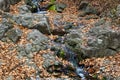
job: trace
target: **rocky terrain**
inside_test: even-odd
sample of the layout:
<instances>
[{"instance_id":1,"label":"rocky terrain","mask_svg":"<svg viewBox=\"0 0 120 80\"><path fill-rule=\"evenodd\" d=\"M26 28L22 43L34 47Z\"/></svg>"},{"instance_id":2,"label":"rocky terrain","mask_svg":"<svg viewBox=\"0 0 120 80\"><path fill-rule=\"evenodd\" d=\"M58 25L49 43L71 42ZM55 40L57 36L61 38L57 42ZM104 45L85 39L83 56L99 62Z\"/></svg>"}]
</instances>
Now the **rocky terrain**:
<instances>
[{"instance_id":1,"label":"rocky terrain","mask_svg":"<svg viewBox=\"0 0 120 80\"><path fill-rule=\"evenodd\" d=\"M50 0L10 0L0 0L0 80L120 80L120 40L120 4L119 0L116 0L114 5L110 5L109 1L104 5L103 3L101 7L100 5L105 1L103 0L99 1L90 0L92 1L86 0ZM103 9L103 4L105 8L107 9Z\"/></svg>"}]
</instances>

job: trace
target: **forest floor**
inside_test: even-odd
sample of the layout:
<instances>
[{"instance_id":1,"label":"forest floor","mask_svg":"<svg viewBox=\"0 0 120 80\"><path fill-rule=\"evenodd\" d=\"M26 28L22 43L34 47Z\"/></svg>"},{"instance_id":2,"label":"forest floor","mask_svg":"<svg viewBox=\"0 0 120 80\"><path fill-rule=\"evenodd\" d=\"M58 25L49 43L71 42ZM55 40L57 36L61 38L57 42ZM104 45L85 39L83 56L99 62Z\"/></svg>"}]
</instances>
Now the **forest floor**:
<instances>
[{"instance_id":1,"label":"forest floor","mask_svg":"<svg viewBox=\"0 0 120 80\"><path fill-rule=\"evenodd\" d=\"M0 41L0 61L4 62L5 63L1 64L0 65L2 65L0 69L0 74L1 80L2 80L6 79L4 78L10 75L14 75L16 78L16 80L22 80L26 74L27 76L32 75L30 74L35 73L34 69L27 67L29 66L23 65L25 66L20 66L18 65L22 65L27 60L25 59L19 60L16 58L17 52L16 50L11 50L13 51L9 52L9 49L13 47L14 47L18 46L12 43L7 43ZM81 64L85 64L85 66L92 66L92 67L86 70L92 75L99 74L98 76L101 80L102 79L104 75L110 75L114 77L116 77L120 76L120 53L119 53L113 56L106 57L100 58L95 58L95 57L88 59L82 60L84 61L78 62ZM83 31L83 32L87 32L90 28L92 28L91 24L94 24L95 21L99 19L90 19L88 20L84 19L85 17L81 20L77 20L76 18L78 17L79 13L78 9L77 8L74 3L69 0L59 0L57 1L63 2L67 4L67 8L65 8L65 9L62 13L58 13L54 11L47 11L46 17L47 16L48 16L50 21L51 26L54 30L55 26L53 25L53 21L54 15L62 14L63 16L62 21L66 21L73 22L76 26L78 22L79 23L90 24L84 28ZM50 51L51 50L43 51L45 50L41 51L40 50L39 54L34 55L34 57L33 62L34 62L43 70L43 74L40 75L43 76L49 76L53 77L53 76L47 73L42 67L43 59L41 55L42 54L43 54ZM18 27L24 32L21 38L21 40L17 43L20 44L24 44L26 43L26 39L27 33L31 31L31 30L28 29L21 26L19 26L16 24L15 23L14 27ZM10 13L14 14L18 14L19 12L17 7L24 3L23 1L22 1L17 4L11 6L10 9ZM58 36L56 35L47 35L49 38L54 39ZM59 58L60 61L66 63L64 64L68 64L69 62L65 60L63 60ZM99 71L100 67L103 72L101 73L99 73L100 70ZM16 67L18 66L19 66L20 67ZM0 19L1 21L1 17Z\"/></svg>"}]
</instances>

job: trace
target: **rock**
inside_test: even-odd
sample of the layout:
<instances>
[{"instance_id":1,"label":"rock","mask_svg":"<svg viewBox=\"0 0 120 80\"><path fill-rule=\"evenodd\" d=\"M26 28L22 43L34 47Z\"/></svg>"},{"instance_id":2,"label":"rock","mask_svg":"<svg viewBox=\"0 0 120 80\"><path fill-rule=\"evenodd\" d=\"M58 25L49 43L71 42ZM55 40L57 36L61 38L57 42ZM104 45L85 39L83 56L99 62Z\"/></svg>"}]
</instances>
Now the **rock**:
<instances>
[{"instance_id":1,"label":"rock","mask_svg":"<svg viewBox=\"0 0 120 80\"><path fill-rule=\"evenodd\" d=\"M103 18L101 18L101 19L97 21L94 25L97 26L103 25L105 23L105 19Z\"/></svg>"},{"instance_id":2,"label":"rock","mask_svg":"<svg viewBox=\"0 0 120 80\"><path fill-rule=\"evenodd\" d=\"M61 13L66 7L67 5L63 3L59 3L57 4L56 5L56 11Z\"/></svg>"},{"instance_id":3,"label":"rock","mask_svg":"<svg viewBox=\"0 0 120 80\"><path fill-rule=\"evenodd\" d=\"M20 1L22 0L0 0L0 9L4 11L9 11L10 6L11 4L15 4L19 2Z\"/></svg>"},{"instance_id":4,"label":"rock","mask_svg":"<svg viewBox=\"0 0 120 80\"><path fill-rule=\"evenodd\" d=\"M32 32L27 35L27 39L28 41L32 41L31 49L29 49L33 52L36 52L40 50L43 50L47 48L48 38L37 30L34 29ZM27 46L26 45L26 47L27 47Z\"/></svg>"},{"instance_id":5,"label":"rock","mask_svg":"<svg viewBox=\"0 0 120 80\"><path fill-rule=\"evenodd\" d=\"M7 19L3 18L2 22L0 24L0 39L2 39L7 31L14 26L9 22L8 21Z\"/></svg>"},{"instance_id":6,"label":"rock","mask_svg":"<svg viewBox=\"0 0 120 80\"><path fill-rule=\"evenodd\" d=\"M21 1L22 0L7 0L11 3L9 4L13 4L12 5L17 3Z\"/></svg>"},{"instance_id":7,"label":"rock","mask_svg":"<svg viewBox=\"0 0 120 80\"><path fill-rule=\"evenodd\" d=\"M98 12L94 7L89 5L89 7L88 5L84 11L86 15L93 14L98 14Z\"/></svg>"},{"instance_id":8,"label":"rock","mask_svg":"<svg viewBox=\"0 0 120 80\"><path fill-rule=\"evenodd\" d=\"M48 72L52 74L53 72L54 74L54 76L60 76L60 75L62 72L62 68L63 66L61 62L56 59L55 55L54 55L50 53L46 54L43 54L44 62L43 61L43 66Z\"/></svg>"},{"instance_id":9,"label":"rock","mask_svg":"<svg viewBox=\"0 0 120 80\"><path fill-rule=\"evenodd\" d=\"M86 9L87 5L88 7L89 2L85 1L81 1L80 5L79 6L79 10L83 10Z\"/></svg>"},{"instance_id":10,"label":"rock","mask_svg":"<svg viewBox=\"0 0 120 80\"><path fill-rule=\"evenodd\" d=\"M54 19L57 20L59 20L63 18L63 14L58 14L56 15L55 15Z\"/></svg>"},{"instance_id":11,"label":"rock","mask_svg":"<svg viewBox=\"0 0 120 80\"><path fill-rule=\"evenodd\" d=\"M19 11L21 14L29 13L32 12L28 9L27 5L22 5L18 7Z\"/></svg>"},{"instance_id":12,"label":"rock","mask_svg":"<svg viewBox=\"0 0 120 80\"><path fill-rule=\"evenodd\" d=\"M120 17L120 3L117 7L116 16L119 17Z\"/></svg>"},{"instance_id":13,"label":"rock","mask_svg":"<svg viewBox=\"0 0 120 80\"><path fill-rule=\"evenodd\" d=\"M10 4L8 0L0 0L0 9L4 11L9 11Z\"/></svg>"},{"instance_id":14,"label":"rock","mask_svg":"<svg viewBox=\"0 0 120 80\"><path fill-rule=\"evenodd\" d=\"M2 39L3 38L5 33L8 29L8 26L7 26L0 24L0 39Z\"/></svg>"},{"instance_id":15,"label":"rock","mask_svg":"<svg viewBox=\"0 0 120 80\"><path fill-rule=\"evenodd\" d=\"M27 38L27 40L31 40L34 41L34 45L35 43L38 44L41 42L45 42L49 39L47 37L37 30L35 29L33 29L32 32L28 33Z\"/></svg>"},{"instance_id":16,"label":"rock","mask_svg":"<svg viewBox=\"0 0 120 80\"><path fill-rule=\"evenodd\" d=\"M7 37L15 43L18 42L18 41L22 35L22 31L20 29L16 28L12 29L10 29L7 33Z\"/></svg>"},{"instance_id":17,"label":"rock","mask_svg":"<svg viewBox=\"0 0 120 80\"><path fill-rule=\"evenodd\" d=\"M25 13L27 14L19 14L15 16L13 16L13 20L18 24L28 28L31 29L37 29L41 32L43 33L50 34L50 32L51 32L49 23L48 19L45 15L39 14Z\"/></svg>"},{"instance_id":18,"label":"rock","mask_svg":"<svg viewBox=\"0 0 120 80\"><path fill-rule=\"evenodd\" d=\"M18 53L19 51L18 58L26 57L25 56L29 58L32 58L33 57L33 53L36 52L40 51L41 50L47 49L48 39L48 38L37 30L35 29L33 29L32 32L28 33L27 38L27 40L31 42L32 43L27 43L23 45L18 45L17 49Z\"/></svg>"},{"instance_id":19,"label":"rock","mask_svg":"<svg viewBox=\"0 0 120 80\"><path fill-rule=\"evenodd\" d=\"M66 37L65 42L68 47L80 56L81 56L81 58L97 57L100 57L113 55L117 53L118 51L119 53L120 47L120 41L119 43L120 37L119 39L120 35L120 32L112 29L110 26L106 26L106 24L100 26L96 26L91 29L90 30L90 31L86 33L83 33L82 34L81 29L79 29L75 30L77 29L71 30L71 31ZM86 38L86 40L85 42L83 38ZM86 45L83 44L86 43Z\"/></svg>"},{"instance_id":20,"label":"rock","mask_svg":"<svg viewBox=\"0 0 120 80\"><path fill-rule=\"evenodd\" d=\"M79 6L79 10L85 11L81 14L79 15L82 16L83 16L91 14L98 14L99 13L96 8L91 5L90 6L88 1L81 1L80 5Z\"/></svg>"},{"instance_id":21,"label":"rock","mask_svg":"<svg viewBox=\"0 0 120 80\"><path fill-rule=\"evenodd\" d=\"M32 52L32 48L33 48L31 43L27 43L26 45L25 43L25 49L26 53L30 54Z\"/></svg>"},{"instance_id":22,"label":"rock","mask_svg":"<svg viewBox=\"0 0 120 80\"><path fill-rule=\"evenodd\" d=\"M71 29L75 27L73 23L69 22L67 22L64 27L64 30L65 28L66 32L69 32L69 29Z\"/></svg>"},{"instance_id":23,"label":"rock","mask_svg":"<svg viewBox=\"0 0 120 80\"><path fill-rule=\"evenodd\" d=\"M11 75L7 77L6 80L13 80L15 78Z\"/></svg>"}]
</instances>

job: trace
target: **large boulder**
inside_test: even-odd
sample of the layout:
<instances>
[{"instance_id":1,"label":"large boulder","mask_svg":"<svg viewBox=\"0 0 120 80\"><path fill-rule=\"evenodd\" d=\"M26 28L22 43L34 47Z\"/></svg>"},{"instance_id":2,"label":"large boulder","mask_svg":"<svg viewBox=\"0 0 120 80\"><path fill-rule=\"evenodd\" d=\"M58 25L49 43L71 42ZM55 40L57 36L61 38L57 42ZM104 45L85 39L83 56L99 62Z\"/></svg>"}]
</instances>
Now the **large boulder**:
<instances>
[{"instance_id":1,"label":"large boulder","mask_svg":"<svg viewBox=\"0 0 120 80\"><path fill-rule=\"evenodd\" d=\"M48 19L48 17L46 17L46 16L42 14L37 14L28 13L24 14L20 14L13 16L13 20L18 24L28 28L31 29L38 29L40 32L45 33L50 33L50 27Z\"/></svg>"},{"instance_id":2,"label":"large boulder","mask_svg":"<svg viewBox=\"0 0 120 80\"><path fill-rule=\"evenodd\" d=\"M89 30L89 32L85 33L82 32L81 29L77 29L77 30L75 29L73 30L67 35L66 40L66 45L80 56L80 57L84 58L88 57L86 58L91 57L100 57L113 55L119 51L120 51L120 41L119 43L120 37L120 32L117 30L115 30L110 27L106 27L105 25L100 25L102 26L96 26Z\"/></svg>"},{"instance_id":3,"label":"large boulder","mask_svg":"<svg viewBox=\"0 0 120 80\"><path fill-rule=\"evenodd\" d=\"M28 33L27 38L28 43L27 43L23 45L18 45L18 49L17 49L19 53L18 56L19 58L23 58L21 57L25 56L29 58L32 58L33 57L33 53L36 52L40 52L38 51L47 49L48 39L47 37L37 30L35 29L33 29L32 32Z\"/></svg>"},{"instance_id":4,"label":"large boulder","mask_svg":"<svg viewBox=\"0 0 120 80\"><path fill-rule=\"evenodd\" d=\"M15 43L18 42L18 41L21 37L22 35L22 31L18 28L14 28L9 30L8 29L7 36L7 37Z\"/></svg>"},{"instance_id":5,"label":"large boulder","mask_svg":"<svg viewBox=\"0 0 120 80\"><path fill-rule=\"evenodd\" d=\"M18 3L20 0L0 0L0 9L4 11L9 11L10 5Z\"/></svg>"},{"instance_id":6,"label":"large boulder","mask_svg":"<svg viewBox=\"0 0 120 80\"><path fill-rule=\"evenodd\" d=\"M0 23L0 39L2 39L5 35L5 34L9 29L13 27L13 24L6 19L4 17Z\"/></svg>"}]
</instances>

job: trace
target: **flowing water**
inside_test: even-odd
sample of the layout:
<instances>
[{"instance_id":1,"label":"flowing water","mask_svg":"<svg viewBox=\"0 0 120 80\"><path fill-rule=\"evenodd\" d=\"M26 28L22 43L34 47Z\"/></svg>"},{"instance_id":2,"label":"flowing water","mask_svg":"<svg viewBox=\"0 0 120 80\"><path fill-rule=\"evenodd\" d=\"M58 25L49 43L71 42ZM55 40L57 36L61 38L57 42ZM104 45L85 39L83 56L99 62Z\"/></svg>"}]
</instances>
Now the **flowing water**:
<instances>
[{"instance_id":1,"label":"flowing water","mask_svg":"<svg viewBox=\"0 0 120 80\"><path fill-rule=\"evenodd\" d=\"M67 55L69 55L68 61L71 62L74 67L75 67L76 71L75 73L80 77L81 77L81 80L89 80L85 78L87 77L85 76L89 76L89 73L84 70L84 66L79 66L78 63L79 63L77 59L77 57L74 52L64 45L65 44L57 43L53 42L53 44L57 45L58 47L58 45L64 50ZM37 6L37 13L44 14L46 14L46 11L41 11L41 8L39 2L44 1L42 0L32 0L33 3L35 3L33 4ZM38 78L37 80L39 80Z\"/></svg>"},{"instance_id":2,"label":"flowing water","mask_svg":"<svg viewBox=\"0 0 120 80\"><path fill-rule=\"evenodd\" d=\"M39 3L43 1L44 0L32 0L32 2L37 8L37 13L42 14L47 14L47 11L42 10L42 8Z\"/></svg>"}]
</instances>

